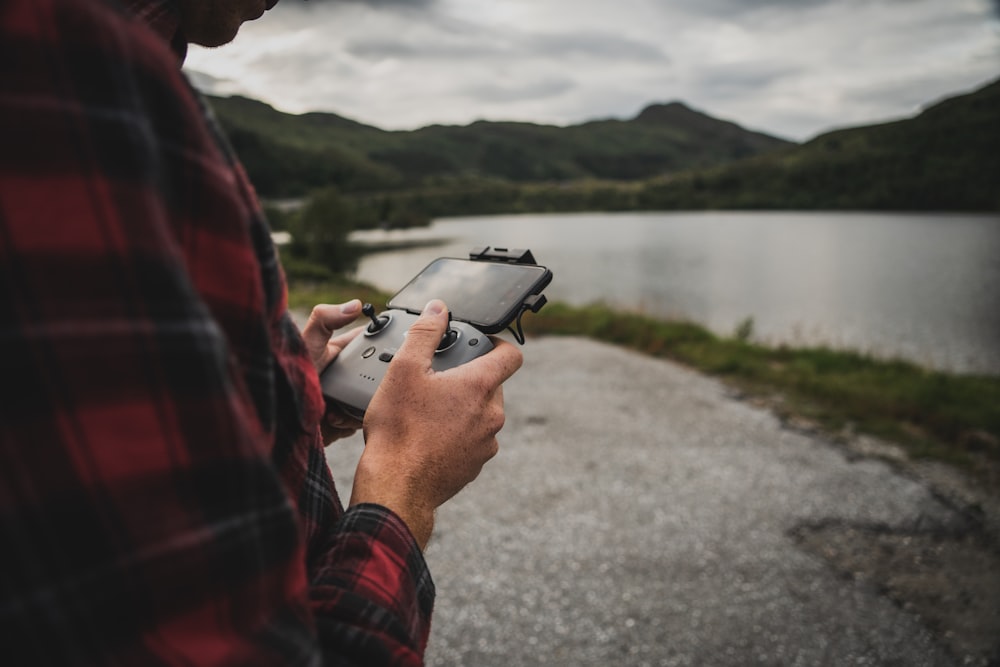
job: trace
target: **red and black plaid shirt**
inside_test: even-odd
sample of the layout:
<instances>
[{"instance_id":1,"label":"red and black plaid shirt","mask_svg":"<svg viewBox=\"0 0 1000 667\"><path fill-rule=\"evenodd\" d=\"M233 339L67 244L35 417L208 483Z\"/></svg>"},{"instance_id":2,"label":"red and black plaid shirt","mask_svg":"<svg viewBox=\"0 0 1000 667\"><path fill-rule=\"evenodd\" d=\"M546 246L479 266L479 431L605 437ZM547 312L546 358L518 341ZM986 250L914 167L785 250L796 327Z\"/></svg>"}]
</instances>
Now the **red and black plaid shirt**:
<instances>
[{"instance_id":1,"label":"red and black plaid shirt","mask_svg":"<svg viewBox=\"0 0 1000 667\"><path fill-rule=\"evenodd\" d=\"M318 432L323 404L315 372L286 310L284 281L254 191L178 66L185 49L172 0L3 0L0 4L0 613L0 661L9 664L223 665L420 664L428 633L433 587L421 554L403 522L383 507L362 506L344 511L333 486Z\"/></svg>"}]
</instances>

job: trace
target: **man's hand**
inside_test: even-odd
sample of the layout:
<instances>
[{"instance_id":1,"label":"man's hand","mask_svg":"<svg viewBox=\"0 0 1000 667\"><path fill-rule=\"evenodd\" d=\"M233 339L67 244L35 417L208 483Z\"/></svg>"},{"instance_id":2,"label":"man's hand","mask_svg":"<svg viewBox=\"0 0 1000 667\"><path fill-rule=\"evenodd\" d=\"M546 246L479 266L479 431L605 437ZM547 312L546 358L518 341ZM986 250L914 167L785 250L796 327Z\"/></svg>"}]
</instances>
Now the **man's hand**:
<instances>
[{"instance_id":1,"label":"man's hand","mask_svg":"<svg viewBox=\"0 0 1000 667\"><path fill-rule=\"evenodd\" d=\"M449 323L445 303L435 300L429 303L418 320L413 324L388 369L367 410L364 425L366 445L355 475L351 505L368 502L386 506L402 517L423 549L433 529L434 510L477 477L482 466L499 451L496 436L504 424L502 383L520 367L523 357L517 348L503 340L494 340L495 348L485 355L443 372L432 371L431 364L434 354Z\"/></svg>"},{"instance_id":2,"label":"man's hand","mask_svg":"<svg viewBox=\"0 0 1000 667\"><path fill-rule=\"evenodd\" d=\"M314 307L302 332L306 346L317 372L322 372L344 348L361 332L362 328L358 327L344 334L333 336L334 331L343 328L355 320L361 314L361 302L356 299L346 303L337 305L320 304ZM321 426L324 444L329 444L335 440L350 436L361 427L361 423L336 409L328 407Z\"/></svg>"}]
</instances>

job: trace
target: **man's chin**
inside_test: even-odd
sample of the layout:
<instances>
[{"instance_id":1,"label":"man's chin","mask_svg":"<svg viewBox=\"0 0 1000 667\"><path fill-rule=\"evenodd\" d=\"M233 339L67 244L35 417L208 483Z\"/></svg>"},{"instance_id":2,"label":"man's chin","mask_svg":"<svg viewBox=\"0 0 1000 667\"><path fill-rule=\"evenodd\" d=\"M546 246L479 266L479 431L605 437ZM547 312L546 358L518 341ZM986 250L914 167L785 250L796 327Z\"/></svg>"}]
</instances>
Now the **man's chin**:
<instances>
[{"instance_id":1,"label":"man's chin","mask_svg":"<svg viewBox=\"0 0 1000 667\"><path fill-rule=\"evenodd\" d=\"M279 0L267 0L266 5L266 10L270 10L272 8L277 4Z\"/></svg>"}]
</instances>

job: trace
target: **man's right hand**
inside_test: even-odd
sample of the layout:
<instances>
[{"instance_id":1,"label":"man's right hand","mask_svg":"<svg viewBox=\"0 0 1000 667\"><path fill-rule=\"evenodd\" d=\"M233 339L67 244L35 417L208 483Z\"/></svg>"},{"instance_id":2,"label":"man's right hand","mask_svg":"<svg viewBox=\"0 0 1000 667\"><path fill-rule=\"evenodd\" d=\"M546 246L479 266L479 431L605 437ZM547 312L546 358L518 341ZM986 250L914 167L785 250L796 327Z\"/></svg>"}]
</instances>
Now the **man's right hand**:
<instances>
[{"instance_id":1,"label":"man's right hand","mask_svg":"<svg viewBox=\"0 0 1000 667\"><path fill-rule=\"evenodd\" d=\"M421 548L425 547L433 528L434 510L477 477L482 466L498 452L497 434L505 423L502 384L521 366L522 354L516 347L502 340L494 340L495 348L485 355L447 371L435 372L431 367L433 356L448 325L447 307L440 300L434 300L427 304L421 316L414 322L389 367L367 410L364 422L365 448L357 468L350 504L375 503L389 508L406 522Z\"/></svg>"}]
</instances>

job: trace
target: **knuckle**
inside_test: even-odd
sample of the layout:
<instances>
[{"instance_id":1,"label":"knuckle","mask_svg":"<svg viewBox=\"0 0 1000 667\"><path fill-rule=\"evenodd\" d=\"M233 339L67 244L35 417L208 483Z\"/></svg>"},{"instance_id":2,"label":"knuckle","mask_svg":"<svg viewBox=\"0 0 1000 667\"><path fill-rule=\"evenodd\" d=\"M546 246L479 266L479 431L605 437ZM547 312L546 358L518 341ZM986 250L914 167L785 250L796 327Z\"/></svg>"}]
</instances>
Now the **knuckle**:
<instances>
[{"instance_id":1,"label":"knuckle","mask_svg":"<svg viewBox=\"0 0 1000 667\"><path fill-rule=\"evenodd\" d=\"M502 405L498 406L495 405L490 412L488 419L491 431L494 435L502 430L506 422L506 416L505 411Z\"/></svg>"},{"instance_id":2,"label":"knuckle","mask_svg":"<svg viewBox=\"0 0 1000 667\"><path fill-rule=\"evenodd\" d=\"M486 447L486 456L487 460L494 458L498 454L499 450L499 443L496 437L493 437Z\"/></svg>"},{"instance_id":3,"label":"knuckle","mask_svg":"<svg viewBox=\"0 0 1000 667\"><path fill-rule=\"evenodd\" d=\"M419 318L410 325L408 332L408 337L416 336L420 337L438 335L437 333L438 329L431 320L424 318Z\"/></svg>"},{"instance_id":4,"label":"knuckle","mask_svg":"<svg viewBox=\"0 0 1000 667\"><path fill-rule=\"evenodd\" d=\"M324 321L324 315L326 308L324 304L317 304L311 309L308 321L310 323L319 324Z\"/></svg>"},{"instance_id":5,"label":"knuckle","mask_svg":"<svg viewBox=\"0 0 1000 667\"><path fill-rule=\"evenodd\" d=\"M404 353L395 355L390 363L386 373L386 378L391 376L393 380L410 382L412 377L417 374L422 367L419 359L413 355Z\"/></svg>"}]
</instances>

